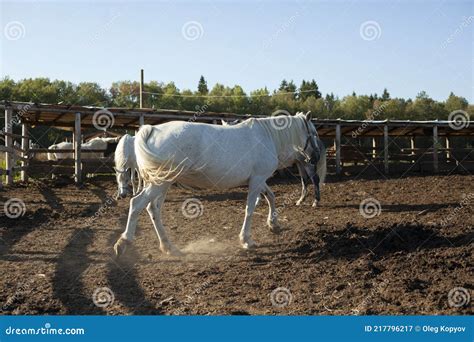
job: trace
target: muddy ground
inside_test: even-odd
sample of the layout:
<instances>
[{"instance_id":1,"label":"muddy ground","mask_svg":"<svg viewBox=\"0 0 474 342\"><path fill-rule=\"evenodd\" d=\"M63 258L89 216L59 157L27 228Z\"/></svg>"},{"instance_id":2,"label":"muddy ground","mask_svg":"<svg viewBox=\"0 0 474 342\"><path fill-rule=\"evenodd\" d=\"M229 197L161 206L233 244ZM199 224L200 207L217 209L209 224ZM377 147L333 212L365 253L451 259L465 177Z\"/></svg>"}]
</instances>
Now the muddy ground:
<instances>
[{"instance_id":1,"label":"muddy ground","mask_svg":"<svg viewBox=\"0 0 474 342\"><path fill-rule=\"evenodd\" d=\"M380 180L329 180L323 190L323 200L319 208L312 208L309 198L300 208L294 205L301 188L296 181L275 180L271 186L275 193L283 231L275 236L265 224L267 209L265 201L258 206L253 222L253 238L260 245L253 252L239 249L238 236L244 213L245 188L234 189L228 192L205 191L195 193L174 187L170 190L163 211L163 220L172 241L186 254L182 258L160 254L158 241L146 211L140 217L136 240L123 259L115 260L112 247L124 228L128 210L128 200L112 201L116 189L112 178L90 178L81 189L66 181L35 182L26 186L17 185L0 191L0 204L17 197L25 203L26 212L16 220L0 215L0 301L2 314L241 314L326 315L341 314L472 314L472 301L465 303L465 293L457 293L450 302L447 297L451 289L461 287L473 295L474 176L453 175ZM368 219L360 213L360 202L372 197L381 203L381 213ZM202 215L192 219L183 215L183 202L196 197L202 204ZM271 292L281 287L277 296Z\"/></svg>"}]
</instances>

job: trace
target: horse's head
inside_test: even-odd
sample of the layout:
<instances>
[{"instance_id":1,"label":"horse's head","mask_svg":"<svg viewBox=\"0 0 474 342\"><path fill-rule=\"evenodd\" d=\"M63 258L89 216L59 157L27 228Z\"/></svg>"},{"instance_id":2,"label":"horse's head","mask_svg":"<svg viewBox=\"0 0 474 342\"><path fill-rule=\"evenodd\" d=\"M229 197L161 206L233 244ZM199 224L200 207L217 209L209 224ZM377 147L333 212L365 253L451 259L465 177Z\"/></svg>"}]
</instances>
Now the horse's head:
<instances>
[{"instance_id":1,"label":"horse's head","mask_svg":"<svg viewBox=\"0 0 474 342\"><path fill-rule=\"evenodd\" d=\"M320 148L318 142L318 137L316 129L314 125L311 121L311 116L309 111L305 114L300 112L295 115L299 116L304 123L303 136L305 137L304 144L300 151L304 159L307 164L316 165L320 158Z\"/></svg>"},{"instance_id":2,"label":"horse's head","mask_svg":"<svg viewBox=\"0 0 474 342\"><path fill-rule=\"evenodd\" d=\"M118 186L117 199L122 199L127 197L131 192L130 186L131 182L131 172L133 172L130 168L126 169L119 169L114 167L114 169L116 173L116 179Z\"/></svg>"}]
</instances>

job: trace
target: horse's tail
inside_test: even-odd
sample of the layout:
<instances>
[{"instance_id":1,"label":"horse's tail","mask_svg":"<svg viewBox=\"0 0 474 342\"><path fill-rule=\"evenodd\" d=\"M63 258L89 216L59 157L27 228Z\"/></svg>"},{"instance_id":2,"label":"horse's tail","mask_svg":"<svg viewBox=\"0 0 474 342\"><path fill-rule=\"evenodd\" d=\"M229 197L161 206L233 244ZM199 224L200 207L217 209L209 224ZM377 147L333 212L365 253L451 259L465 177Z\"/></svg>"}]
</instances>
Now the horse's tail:
<instances>
[{"instance_id":1,"label":"horse's tail","mask_svg":"<svg viewBox=\"0 0 474 342\"><path fill-rule=\"evenodd\" d=\"M320 148L320 159L318 160L316 168L317 168L317 173L319 177L320 181L320 187L325 181L325 180L327 172L327 165L326 148L323 143L318 137L318 144Z\"/></svg>"},{"instance_id":2,"label":"horse's tail","mask_svg":"<svg viewBox=\"0 0 474 342\"><path fill-rule=\"evenodd\" d=\"M173 182L180 175L184 168L183 164L184 160L177 165L176 166L173 159L162 159L154 152L149 148L148 141L155 127L148 125L143 125L140 129L135 137L135 151L137 164L143 183L160 184L166 182Z\"/></svg>"}]
</instances>

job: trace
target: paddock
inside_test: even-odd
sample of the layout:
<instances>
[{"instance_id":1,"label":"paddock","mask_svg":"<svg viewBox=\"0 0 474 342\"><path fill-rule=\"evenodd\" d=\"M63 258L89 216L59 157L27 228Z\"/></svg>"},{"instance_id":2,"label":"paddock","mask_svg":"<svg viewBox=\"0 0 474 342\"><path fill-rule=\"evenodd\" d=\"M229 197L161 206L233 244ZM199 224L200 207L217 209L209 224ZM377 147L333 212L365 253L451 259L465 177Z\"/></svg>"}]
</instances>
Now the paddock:
<instances>
[{"instance_id":1,"label":"paddock","mask_svg":"<svg viewBox=\"0 0 474 342\"><path fill-rule=\"evenodd\" d=\"M266 225L267 203L258 205L252 224L253 237L259 246L253 251L241 250L237 236L244 218L246 189L191 191L172 186L163 207L163 222L170 238L185 255L180 257L161 255L157 238L147 213L143 212L139 219L136 240L122 259L114 258L113 245L126 225L129 200L115 200L116 186L110 159L88 160L81 158L82 139L94 125L93 116L105 108L3 102L6 120L2 150L6 152L5 183L0 192L0 255L1 261L0 296L1 314L72 314L255 315L470 314L472 305L452 305L450 294L456 288L473 289L470 273L472 269L474 177L470 174L473 159L472 148L464 147L466 139L472 139L472 124L460 129L445 121L416 122L404 121L351 121L314 119L318 132L328 147L330 172L322 191L322 205L313 209L310 198L300 206L294 205L301 192L298 176L290 172L270 178L269 185L275 193L277 210L283 229L280 234L273 234ZM210 113L141 109L107 108L114 122L106 131L118 133L135 130L145 123L156 124L172 120L185 120L212 123L248 118L229 113ZM37 125L64 128L73 132L74 148L74 159L59 161L33 161L32 154L46 154L46 146L29 149L30 128ZM277 291L285 300L284 305L274 304ZM22 126L22 133L12 131L17 124ZM51 174L68 176L51 179ZM88 172L97 175L87 179ZM96 302L97 293L103 302ZM92 130L91 135L104 132Z\"/></svg>"},{"instance_id":2,"label":"paddock","mask_svg":"<svg viewBox=\"0 0 474 342\"><path fill-rule=\"evenodd\" d=\"M469 314L472 308L449 306L448 292L457 286L472 289L473 206L460 204L468 195L472 204L474 176L455 175L363 180L331 176L322 191L322 205L313 209L309 199L300 208L294 205L300 191L298 180L275 179L271 182L284 231L275 236L265 224L267 205L259 205L253 219L253 237L260 246L248 253L240 248L237 236L244 216L246 189L240 188L225 193L212 191L192 192L172 187L163 210L163 221L173 242L186 254L183 258L160 254L158 241L148 215L144 212L139 220L136 240L124 259L114 260L112 247L126 224L128 200L116 202L113 198L116 187L112 179L99 177L85 181L82 187L76 187L72 181L60 180L8 187L0 193L0 202L13 197L23 199L26 213L17 219L1 219L0 242L0 300L3 314L164 314L241 315L274 314L278 315L433 314ZM381 202L381 213L373 218L364 218L359 211L360 202L370 196ZM278 287L289 289L292 299L288 306L278 307L271 304L271 293ZM112 290L114 300L104 307L94 306L93 293L103 287ZM195 214L186 216L182 205L191 199L202 208Z\"/></svg>"}]
</instances>

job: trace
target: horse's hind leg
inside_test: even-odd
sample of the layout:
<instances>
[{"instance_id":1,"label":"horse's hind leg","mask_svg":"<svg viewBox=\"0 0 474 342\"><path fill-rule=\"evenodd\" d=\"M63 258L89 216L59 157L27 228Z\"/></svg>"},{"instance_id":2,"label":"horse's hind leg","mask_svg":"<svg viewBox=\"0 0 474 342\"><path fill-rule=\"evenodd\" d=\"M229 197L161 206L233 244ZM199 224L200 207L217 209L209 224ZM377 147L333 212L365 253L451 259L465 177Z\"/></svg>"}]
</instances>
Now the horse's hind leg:
<instances>
[{"instance_id":1,"label":"horse's hind leg","mask_svg":"<svg viewBox=\"0 0 474 342\"><path fill-rule=\"evenodd\" d=\"M124 253L125 250L128 243L132 241L135 235L136 227L139 215L148 204L149 203L156 198L160 191L160 187L156 185L150 185L137 195L130 200L130 206L127 223L126 230L121 235L114 246L114 249L117 256L119 256Z\"/></svg>"},{"instance_id":2,"label":"horse's hind leg","mask_svg":"<svg viewBox=\"0 0 474 342\"><path fill-rule=\"evenodd\" d=\"M265 184L264 195L266 199L269 206L269 212L267 220L267 223L274 233L278 233L279 231L280 226L278 222L278 216L276 208L275 199L275 195L267 184Z\"/></svg>"},{"instance_id":3,"label":"horse's hind leg","mask_svg":"<svg viewBox=\"0 0 474 342\"><path fill-rule=\"evenodd\" d=\"M255 242L251 238L251 231L250 233L252 217L256 204L256 200L258 196L264 189L265 183L265 179L261 177L255 177L250 180L249 185L249 190L248 194L247 199L244 222L239 236L241 244L244 249L249 249L255 246Z\"/></svg>"},{"instance_id":4,"label":"horse's hind leg","mask_svg":"<svg viewBox=\"0 0 474 342\"><path fill-rule=\"evenodd\" d=\"M155 200L148 204L147 209L154 226L156 232L160 242L160 248L163 253L176 255L180 254L179 250L171 244L166 233L166 231L161 221L161 209L165 199L166 195L171 183L165 183L159 186L160 192Z\"/></svg>"}]
</instances>

